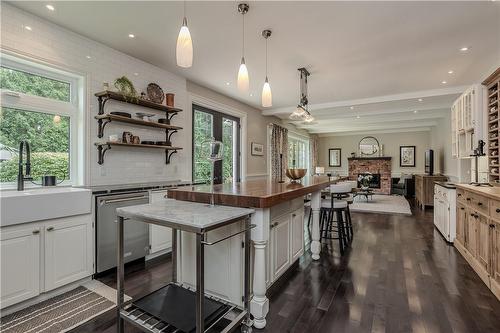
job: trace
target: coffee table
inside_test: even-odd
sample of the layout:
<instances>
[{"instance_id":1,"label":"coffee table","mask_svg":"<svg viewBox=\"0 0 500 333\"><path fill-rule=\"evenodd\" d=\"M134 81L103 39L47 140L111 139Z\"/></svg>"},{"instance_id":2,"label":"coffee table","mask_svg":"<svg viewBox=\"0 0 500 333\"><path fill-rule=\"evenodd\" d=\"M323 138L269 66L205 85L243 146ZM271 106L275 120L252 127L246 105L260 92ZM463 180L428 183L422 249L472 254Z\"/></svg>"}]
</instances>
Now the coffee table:
<instances>
[{"instance_id":1,"label":"coffee table","mask_svg":"<svg viewBox=\"0 0 500 333\"><path fill-rule=\"evenodd\" d=\"M371 189L361 190L363 189L354 189L353 199L354 198L358 196L363 196L365 197L367 202L370 200L373 200L373 195L374 191Z\"/></svg>"}]
</instances>

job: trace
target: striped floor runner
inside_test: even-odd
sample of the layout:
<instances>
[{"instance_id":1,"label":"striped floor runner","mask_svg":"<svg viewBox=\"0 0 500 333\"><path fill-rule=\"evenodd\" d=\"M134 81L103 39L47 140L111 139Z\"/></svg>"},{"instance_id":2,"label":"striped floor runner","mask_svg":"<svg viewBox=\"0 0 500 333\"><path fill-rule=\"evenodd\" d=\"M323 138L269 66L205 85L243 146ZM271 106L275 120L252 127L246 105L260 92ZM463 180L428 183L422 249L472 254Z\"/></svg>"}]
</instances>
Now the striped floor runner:
<instances>
[{"instance_id":1,"label":"striped floor runner","mask_svg":"<svg viewBox=\"0 0 500 333\"><path fill-rule=\"evenodd\" d=\"M5 316L0 319L0 332L5 333L59 333L66 332L75 327L115 307L115 304L109 295L116 294L115 290L95 281L89 288L82 286L60 295Z\"/></svg>"}]
</instances>

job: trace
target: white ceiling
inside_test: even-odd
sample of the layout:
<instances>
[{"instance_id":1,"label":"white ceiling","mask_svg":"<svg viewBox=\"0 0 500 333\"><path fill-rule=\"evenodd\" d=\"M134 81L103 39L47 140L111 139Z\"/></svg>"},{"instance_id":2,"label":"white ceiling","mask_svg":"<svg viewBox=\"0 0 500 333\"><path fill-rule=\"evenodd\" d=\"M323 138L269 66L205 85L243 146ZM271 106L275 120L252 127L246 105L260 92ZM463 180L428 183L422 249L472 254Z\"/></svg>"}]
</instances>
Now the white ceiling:
<instances>
[{"instance_id":1,"label":"white ceiling","mask_svg":"<svg viewBox=\"0 0 500 333\"><path fill-rule=\"evenodd\" d=\"M480 81L500 63L500 2L312 2L308 1L278 2L259 1L250 3L250 10L246 17L246 59L250 75L250 93L244 94L237 91L236 77L241 55L241 15L237 13L235 1L203 1L187 3L188 21L194 44L194 66L188 70L175 66L175 44L182 17L182 2L110 1L91 2L87 1L51 2L57 10L51 12L45 8L47 1L10 2L20 8L133 56L186 77L191 80L260 109L260 93L265 75L264 68L264 40L260 33L268 27L274 31L269 41L269 77L273 93L273 108L263 113L286 119L298 100L298 67L305 67L312 73L309 82L309 97L312 113L319 121L306 129L317 133L391 130L398 128L429 129L444 114L463 87ZM460 47L469 46L469 51L460 53ZM136 38L128 38L129 33L135 34ZM424 98L423 103L415 100L420 97Z\"/></svg>"}]
</instances>

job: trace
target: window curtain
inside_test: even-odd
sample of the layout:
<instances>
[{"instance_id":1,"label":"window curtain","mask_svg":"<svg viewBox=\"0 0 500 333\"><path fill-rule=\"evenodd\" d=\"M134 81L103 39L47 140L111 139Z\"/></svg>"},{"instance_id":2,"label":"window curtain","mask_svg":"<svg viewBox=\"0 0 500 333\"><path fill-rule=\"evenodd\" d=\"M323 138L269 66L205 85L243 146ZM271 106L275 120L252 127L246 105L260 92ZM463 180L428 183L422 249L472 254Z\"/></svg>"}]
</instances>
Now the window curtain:
<instances>
[{"instance_id":1,"label":"window curtain","mask_svg":"<svg viewBox=\"0 0 500 333\"><path fill-rule=\"evenodd\" d=\"M310 173L311 175L315 174L315 168L320 165L318 165L318 135L311 135L310 137L309 144L311 163Z\"/></svg>"},{"instance_id":2,"label":"window curtain","mask_svg":"<svg viewBox=\"0 0 500 333\"><path fill-rule=\"evenodd\" d=\"M272 123L271 136L271 176L273 180L280 180L280 154L282 154L282 159L281 166L283 177L285 179L285 171L288 164L288 130L282 127Z\"/></svg>"}]
</instances>

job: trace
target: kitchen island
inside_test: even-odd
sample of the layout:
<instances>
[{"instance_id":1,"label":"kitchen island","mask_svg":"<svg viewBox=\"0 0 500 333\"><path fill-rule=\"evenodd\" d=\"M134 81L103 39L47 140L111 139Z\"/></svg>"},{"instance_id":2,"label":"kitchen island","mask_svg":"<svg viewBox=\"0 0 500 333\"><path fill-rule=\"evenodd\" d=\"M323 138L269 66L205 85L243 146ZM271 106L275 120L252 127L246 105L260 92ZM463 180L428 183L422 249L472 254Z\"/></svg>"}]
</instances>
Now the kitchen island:
<instances>
[{"instance_id":1,"label":"kitchen island","mask_svg":"<svg viewBox=\"0 0 500 333\"><path fill-rule=\"evenodd\" d=\"M270 179L246 181L239 183L210 186L206 185L187 186L169 191L167 197L178 200L209 203L213 191L215 204L238 207L253 208L255 212L251 218L251 223L257 226L250 232L253 248L253 278L250 311L254 318L254 327L259 328L265 327L269 304L266 294L267 289L300 258L304 250L304 196L311 193L312 225L311 246L312 258L317 261L320 257L320 238L319 215L322 190L337 181L326 176L312 176L302 179L301 183L280 183ZM242 239L232 238L207 252L206 291L235 303L241 304L243 292L241 283L242 259ZM179 238L177 263L178 281L189 284L195 283L192 279L195 265L193 258L194 239L187 234L182 234ZM223 237L237 231L238 226L234 230L230 228L210 237ZM226 265L214 264L222 260ZM233 269L239 265L241 269Z\"/></svg>"}]
</instances>

